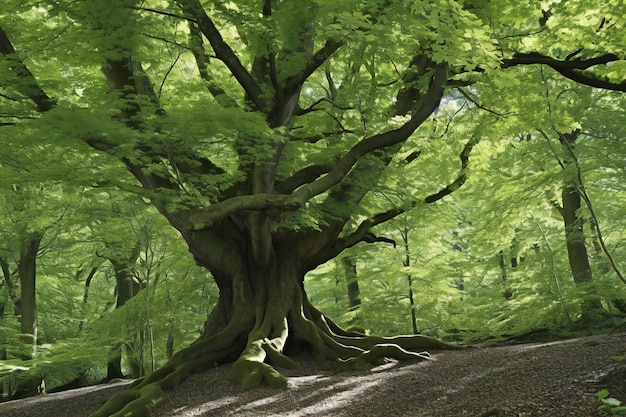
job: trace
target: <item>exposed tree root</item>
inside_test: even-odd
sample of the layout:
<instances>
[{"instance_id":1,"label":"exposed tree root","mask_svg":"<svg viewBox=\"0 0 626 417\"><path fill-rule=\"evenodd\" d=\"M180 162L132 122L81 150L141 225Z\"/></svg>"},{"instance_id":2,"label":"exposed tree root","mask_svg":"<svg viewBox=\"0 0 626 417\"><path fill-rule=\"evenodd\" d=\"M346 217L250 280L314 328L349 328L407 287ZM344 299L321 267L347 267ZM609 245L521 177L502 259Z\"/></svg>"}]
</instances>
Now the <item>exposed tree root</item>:
<instances>
[{"instance_id":1,"label":"exposed tree root","mask_svg":"<svg viewBox=\"0 0 626 417\"><path fill-rule=\"evenodd\" d=\"M246 325L246 320L239 320L214 336L202 338L187 348L179 352L164 366L150 375L131 384L128 390L115 395L90 417L127 417L150 416L155 408L167 399L165 391L176 389L182 380L192 373L208 369L218 364L235 361L227 376L230 381L240 383L243 389L251 389L263 384L276 388L286 388L290 386L289 380L279 372L276 368L299 368L299 364L283 353L289 337L309 346L316 362L324 368L342 370L366 370L383 363L389 358L405 361L420 361L429 359L429 354L423 349L455 349L460 348L425 336L376 337L344 330L306 302L296 303L286 315L275 309L269 309L263 314L256 313L256 323L252 326Z\"/></svg>"},{"instance_id":2,"label":"exposed tree root","mask_svg":"<svg viewBox=\"0 0 626 417\"><path fill-rule=\"evenodd\" d=\"M100 409L90 415L90 417L149 417L157 406L167 400L165 392L176 389L191 373L205 371L218 364L234 360L237 356L237 349L241 352L241 346L231 325L223 331L214 336L198 340L186 348L177 353L162 367L151 374L132 383L127 390L113 395Z\"/></svg>"}]
</instances>

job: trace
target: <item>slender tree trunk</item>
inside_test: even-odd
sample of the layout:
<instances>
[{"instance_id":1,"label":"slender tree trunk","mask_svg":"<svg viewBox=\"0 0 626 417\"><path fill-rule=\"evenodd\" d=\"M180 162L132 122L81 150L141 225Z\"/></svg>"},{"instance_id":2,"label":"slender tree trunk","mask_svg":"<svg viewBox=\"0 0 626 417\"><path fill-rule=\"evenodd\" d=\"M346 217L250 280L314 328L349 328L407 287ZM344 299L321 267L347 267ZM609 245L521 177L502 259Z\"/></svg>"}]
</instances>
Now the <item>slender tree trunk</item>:
<instances>
[{"instance_id":1,"label":"slender tree trunk","mask_svg":"<svg viewBox=\"0 0 626 417\"><path fill-rule=\"evenodd\" d=\"M134 265L139 255L139 247L137 244L126 258L116 257L110 257L109 260L113 268L116 281L116 289L117 295L116 308L120 308L126 304L129 300L137 294L142 287L142 285L135 277L133 273L134 269ZM124 377L121 364L122 354L121 348L122 343L113 349L112 354L107 364L107 380ZM135 356L135 346L130 346L126 346L132 376L136 377L140 376L141 366L137 364L137 359Z\"/></svg>"},{"instance_id":2,"label":"slender tree trunk","mask_svg":"<svg viewBox=\"0 0 626 417\"><path fill-rule=\"evenodd\" d=\"M355 256L344 256L341 260L347 287L348 295L348 309L352 311L356 310L361 304L360 291L357 270L357 264Z\"/></svg>"},{"instance_id":3,"label":"slender tree trunk","mask_svg":"<svg viewBox=\"0 0 626 417\"><path fill-rule=\"evenodd\" d=\"M416 304L415 303L413 285L413 279L411 274L406 274L408 285L408 294L410 306L411 314L411 321L413 334L420 334L417 324ZM404 217L404 227L400 230L400 234L403 240L404 249L404 253L403 266L408 267L411 265L410 256L409 233L410 231L408 227L406 217Z\"/></svg>"},{"instance_id":4,"label":"slender tree trunk","mask_svg":"<svg viewBox=\"0 0 626 417\"><path fill-rule=\"evenodd\" d=\"M90 271L87 276L85 280L83 295L83 304L87 304L89 297L89 289L92 281L98 269L98 266L94 266ZM78 330L80 332L82 332L84 324L84 320L82 318L79 323ZM80 271L76 274L79 276L83 273Z\"/></svg>"},{"instance_id":5,"label":"slender tree trunk","mask_svg":"<svg viewBox=\"0 0 626 417\"><path fill-rule=\"evenodd\" d=\"M565 228L566 242L569 262L574 282L579 285L592 281L592 273L584 237L583 224L583 219L578 216L578 211L581 207L581 198L575 187L567 186L562 189L562 211Z\"/></svg>"},{"instance_id":6,"label":"slender tree trunk","mask_svg":"<svg viewBox=\"0 0 626 417\"><path fill-rule=\"evenodd\" d=\"M577 176L565 183L562 189L562 205L561 212L564 222L567 252L572 276L577 287L589 283L593 280L592 270L590 264L584 234L584 219L578 215L581 207L581 196L579 191L580 183ZM581 304L581 324L592 324L603 311L600 300L596 298L585 298ZM561 135L561 141L564 147L571 153L575 142L580 132L576 131L566 135ZM565 161L567 167L574 162L569 159Z\"/></svg>"},{"instance_id":7,"label":"slender tree trunk","mask_svg":"<svg viewBox=\"0 0 626 417\"><path fill-rule=\"evenodd\" d=\"M32 344L33 348L32 356L34 357L37 341L37 320L36 297L36 260L40 244L42 238L42 234L30 234L23 239L20 244L20 256L18 266L18 272L20 279L20 293L21 291L20 304L21 313L20 322L20 330L24 337L25 341Z\"/></svg>"},{"instance_id":8,"label":"slender tree trunk","mask_svg":"<svg viewBox=\"0 0 626 417\"><path fill-rule=\"evenodd\" d=\"M407 276L409 291L409 299L411 311L411 318L412 328L413 334L421 334L417 326L417 322L416 307L414 297L413 286L412 288L413 280L412 275L408 274Z\"/></svg>"},{"instance_id":9,"label":"slender tree trunk","mask_svg":"<svg viewBox=\"0 0 626 417\"><path fill-rule=\"evenodd\" d=\"M3 319L6 312L6 307L10 300L14 307L14 312L16 316L20 315L19 307L17 303L19 301L9 264L8 260L4 258L0 258L0 267L2 271L3 279L1 287L6 285L7 291L7 298L3 300L0 309L0 319Z\"/></svg>"}]
</instances>

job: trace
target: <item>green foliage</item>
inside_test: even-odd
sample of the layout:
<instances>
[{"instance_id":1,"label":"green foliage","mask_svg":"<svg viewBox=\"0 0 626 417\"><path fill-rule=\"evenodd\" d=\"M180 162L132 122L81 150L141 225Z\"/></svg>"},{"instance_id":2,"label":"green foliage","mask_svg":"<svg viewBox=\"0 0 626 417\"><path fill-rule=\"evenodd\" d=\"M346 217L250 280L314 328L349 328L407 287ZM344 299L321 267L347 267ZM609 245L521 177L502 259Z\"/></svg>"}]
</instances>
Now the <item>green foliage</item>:
<instances>
[{"instance_id":1,"label":"green foliage","mask_svg":"<svg viewBox=\"0 0 626 417\"><path fill-rule=\"evenodd\" d=\"M45 386L44 390L53 391L59 387L76 380L81 384L86 385L100 382L104 376L102 369L102 358L107 356L107 349L106 345L92 343L83 339L68 339L60 342L38 346L37 356L33 359L28 360L18 359L9 359L0 361L0 384L8 388L3 393L3 401L10 399L22 387L28 387L32 385L32 381L37 381L36 386L45 380ZM31 344L24 344L24 349L32 349Z\"/></svg>"},{"instance_id":2,"label":"green foliage","mask_svg":"<svg viewBox=\"0 0 626 417\"><path fill-rule=\"evenodd\" d=\"M599 406L598 409L603 409L607 410L612 414L626 414L626 406L622 406L622 401L612 397L609 397L609 390L603 389L598 392L597 397L598 401L603 404Z\"/></svg>"},{"instance_id":3,"label":"green foliage","mask_svg":"<svg viewBox=\"0 0 626 417\"><path fill-rule=\"evenodd\" d=\"M586 285L574 285L567 257L562 218L557 208L563 183L574 179L575 171L559 166L569 157L554 134L545 139L537 129L570 129L581 124L589 134L575 146L585 181L611 249L619 257L623 249L621 214L624 198L617 175L623 144L613 139L622 129L606 118L623 118L623 108L616 108L615 103L624 101L622 96L594 92L582 87L572 88L561 85L541 71L517 68L510 76L535 78L543 84L530 88L515 82L504 85L495 80L475 98L486 109L507 109L498 115L476 108L473 102L454 101L428 125L428 135L415 135L409 143L422 153L408 165L405 159L413 151L400 152L381 180L381 190L367 196L361 209L364 214L381 212L392 203L398 206L437 190L438 184L450 182L459 168L454 156L468 137L481 137L481 142L471 151L468 181L447 200L431 206L418 205L400 219L377 229L377 234L394 239L398 247L354 248L349 253L358 257L359 282L363 303L357 312L347 310L347 291L337 268L328 265L312 274L306 285L315 299L322 298L323 310L344 323L352 323L355 317L365 321L362 326L377 332L394 331L411 332L407 276L411 277L419 330L442 337L466 340L479 340L523 334L540 329L571 328L581 315L581 302L601 299L605 310L615 313L611 300L626 297L626 289L618 282L606 259L596 248L596 233L587 222L584 229L594 279ZM401 228L408 235L410 267L405 266ZM516 102L504 103L499 96L503 88L516 91ZM578 215L587 218L589 212L583 207ZM434 140L444 134L447 139L444 143ZM456 285L461 279L464 289L459 291ZM611 326L608 321L597 326Z\"/></svg>"}]
</instances>

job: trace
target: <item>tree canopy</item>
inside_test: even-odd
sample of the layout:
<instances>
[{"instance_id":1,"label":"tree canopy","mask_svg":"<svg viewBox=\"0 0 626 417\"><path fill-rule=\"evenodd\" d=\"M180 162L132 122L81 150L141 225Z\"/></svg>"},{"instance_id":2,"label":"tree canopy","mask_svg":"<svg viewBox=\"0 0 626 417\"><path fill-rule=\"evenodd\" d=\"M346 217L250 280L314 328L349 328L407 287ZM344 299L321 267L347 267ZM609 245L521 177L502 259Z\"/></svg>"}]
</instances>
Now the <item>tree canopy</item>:
<instances>
[{"instance_id":1,"label":"tree canopy","mask_svg":"<svg viewBox=\"0 0 626 417\"><path fill-rule=\"evenodd\" d=\"M124 393L108 401L94 416L144 415L165 398L162 390L173 388L190 373L225 362L235 362L228 376L248 389L264 382L279 388L289 383L275 368L298 365L289 356L290 346L305 345L323 367L367 369L389 357L407 360L424 360L423 349L455 347L424 335L379 337L343 328L313 305L305 289L305 275L318 267L367 243L383 251L402 244L405 249L400 277L419 295L429 288L423 285L426 264L451 247L428 271L454 270L459 279L440 282L438 290L455 299L469 277L481 275L490 288L531 297L536 288L508 285L505 266L542 248L537 275L549 269L558 289L560 264L555 261L554 233L562 232L576 286L591 283L591 265L575 263L586 250L583 224L590 224L599 245L608 249L602 236L604 218L594 215L589 183L602 201L619 172L626 73L623 1L399 1L377 0L314 1L90 0L79 2L61 0L29 1L8 0L0 18L0 125L2 186L12 192L10 213L27 213L33 201L46 216L11 217L22 252L30 246L33 257L55 217L60 220L69 206L76 221L62 228L67 235L117 222L119 217L141 219L138 207L150 202L186 243L196 263L210 272L220 295L198 339ZM97 254L116 268L119 307L120 289L146 286L155 277L125 278L119 273L140 261L147 272L152 252L142 220L120 223L100 235L104 245ZM136 198L97 220L84 218L79 209L112 193ZM415 252L414 228L429 226L424 219L433 219L437 244ZM577 308L590 321L608 298L596 292ZM562 291L554 306L576 321ZM469 265L491 257L497 271ZM22 315L22 333L33 334L35 319L27 326ZM608 235L610 250L621 243ZM48 191L44 206L36 196ZM470 230L483 237L470 241Z\"/></svg>"}]
</instances>

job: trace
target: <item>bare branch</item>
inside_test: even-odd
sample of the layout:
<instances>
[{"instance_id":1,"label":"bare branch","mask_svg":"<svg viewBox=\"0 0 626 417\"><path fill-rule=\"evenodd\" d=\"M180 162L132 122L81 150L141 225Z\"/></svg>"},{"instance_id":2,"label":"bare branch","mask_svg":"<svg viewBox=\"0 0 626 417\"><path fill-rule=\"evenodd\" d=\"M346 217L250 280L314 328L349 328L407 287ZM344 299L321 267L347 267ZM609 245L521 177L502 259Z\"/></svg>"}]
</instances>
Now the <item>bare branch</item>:
<instances>
[{"instance_id":1,"label":"bare branch","mask_svg":"<svg viewBox=\"0 0 626 417\"><path fill-rule=\"evenodd\" d=\"M469 101L475 105L479 108L490 113L500 117L503 117L503 115L495 111L485 107L479 103L464 90L461 88L456 89Z\"/></svg>"},{"instance_id":2,"label":"bare branch","mask_svg":"<svg viewBox=\"0 0 626 417\"><path fill-rule=\"evenodd\" d=\"M162 15L188 21L193 21L192 17L181 15L166 11L151 8L143 7L132 7L132 6L129 8L135 10L140 11L144 11Z\"/></svg>"}]
</instances>

